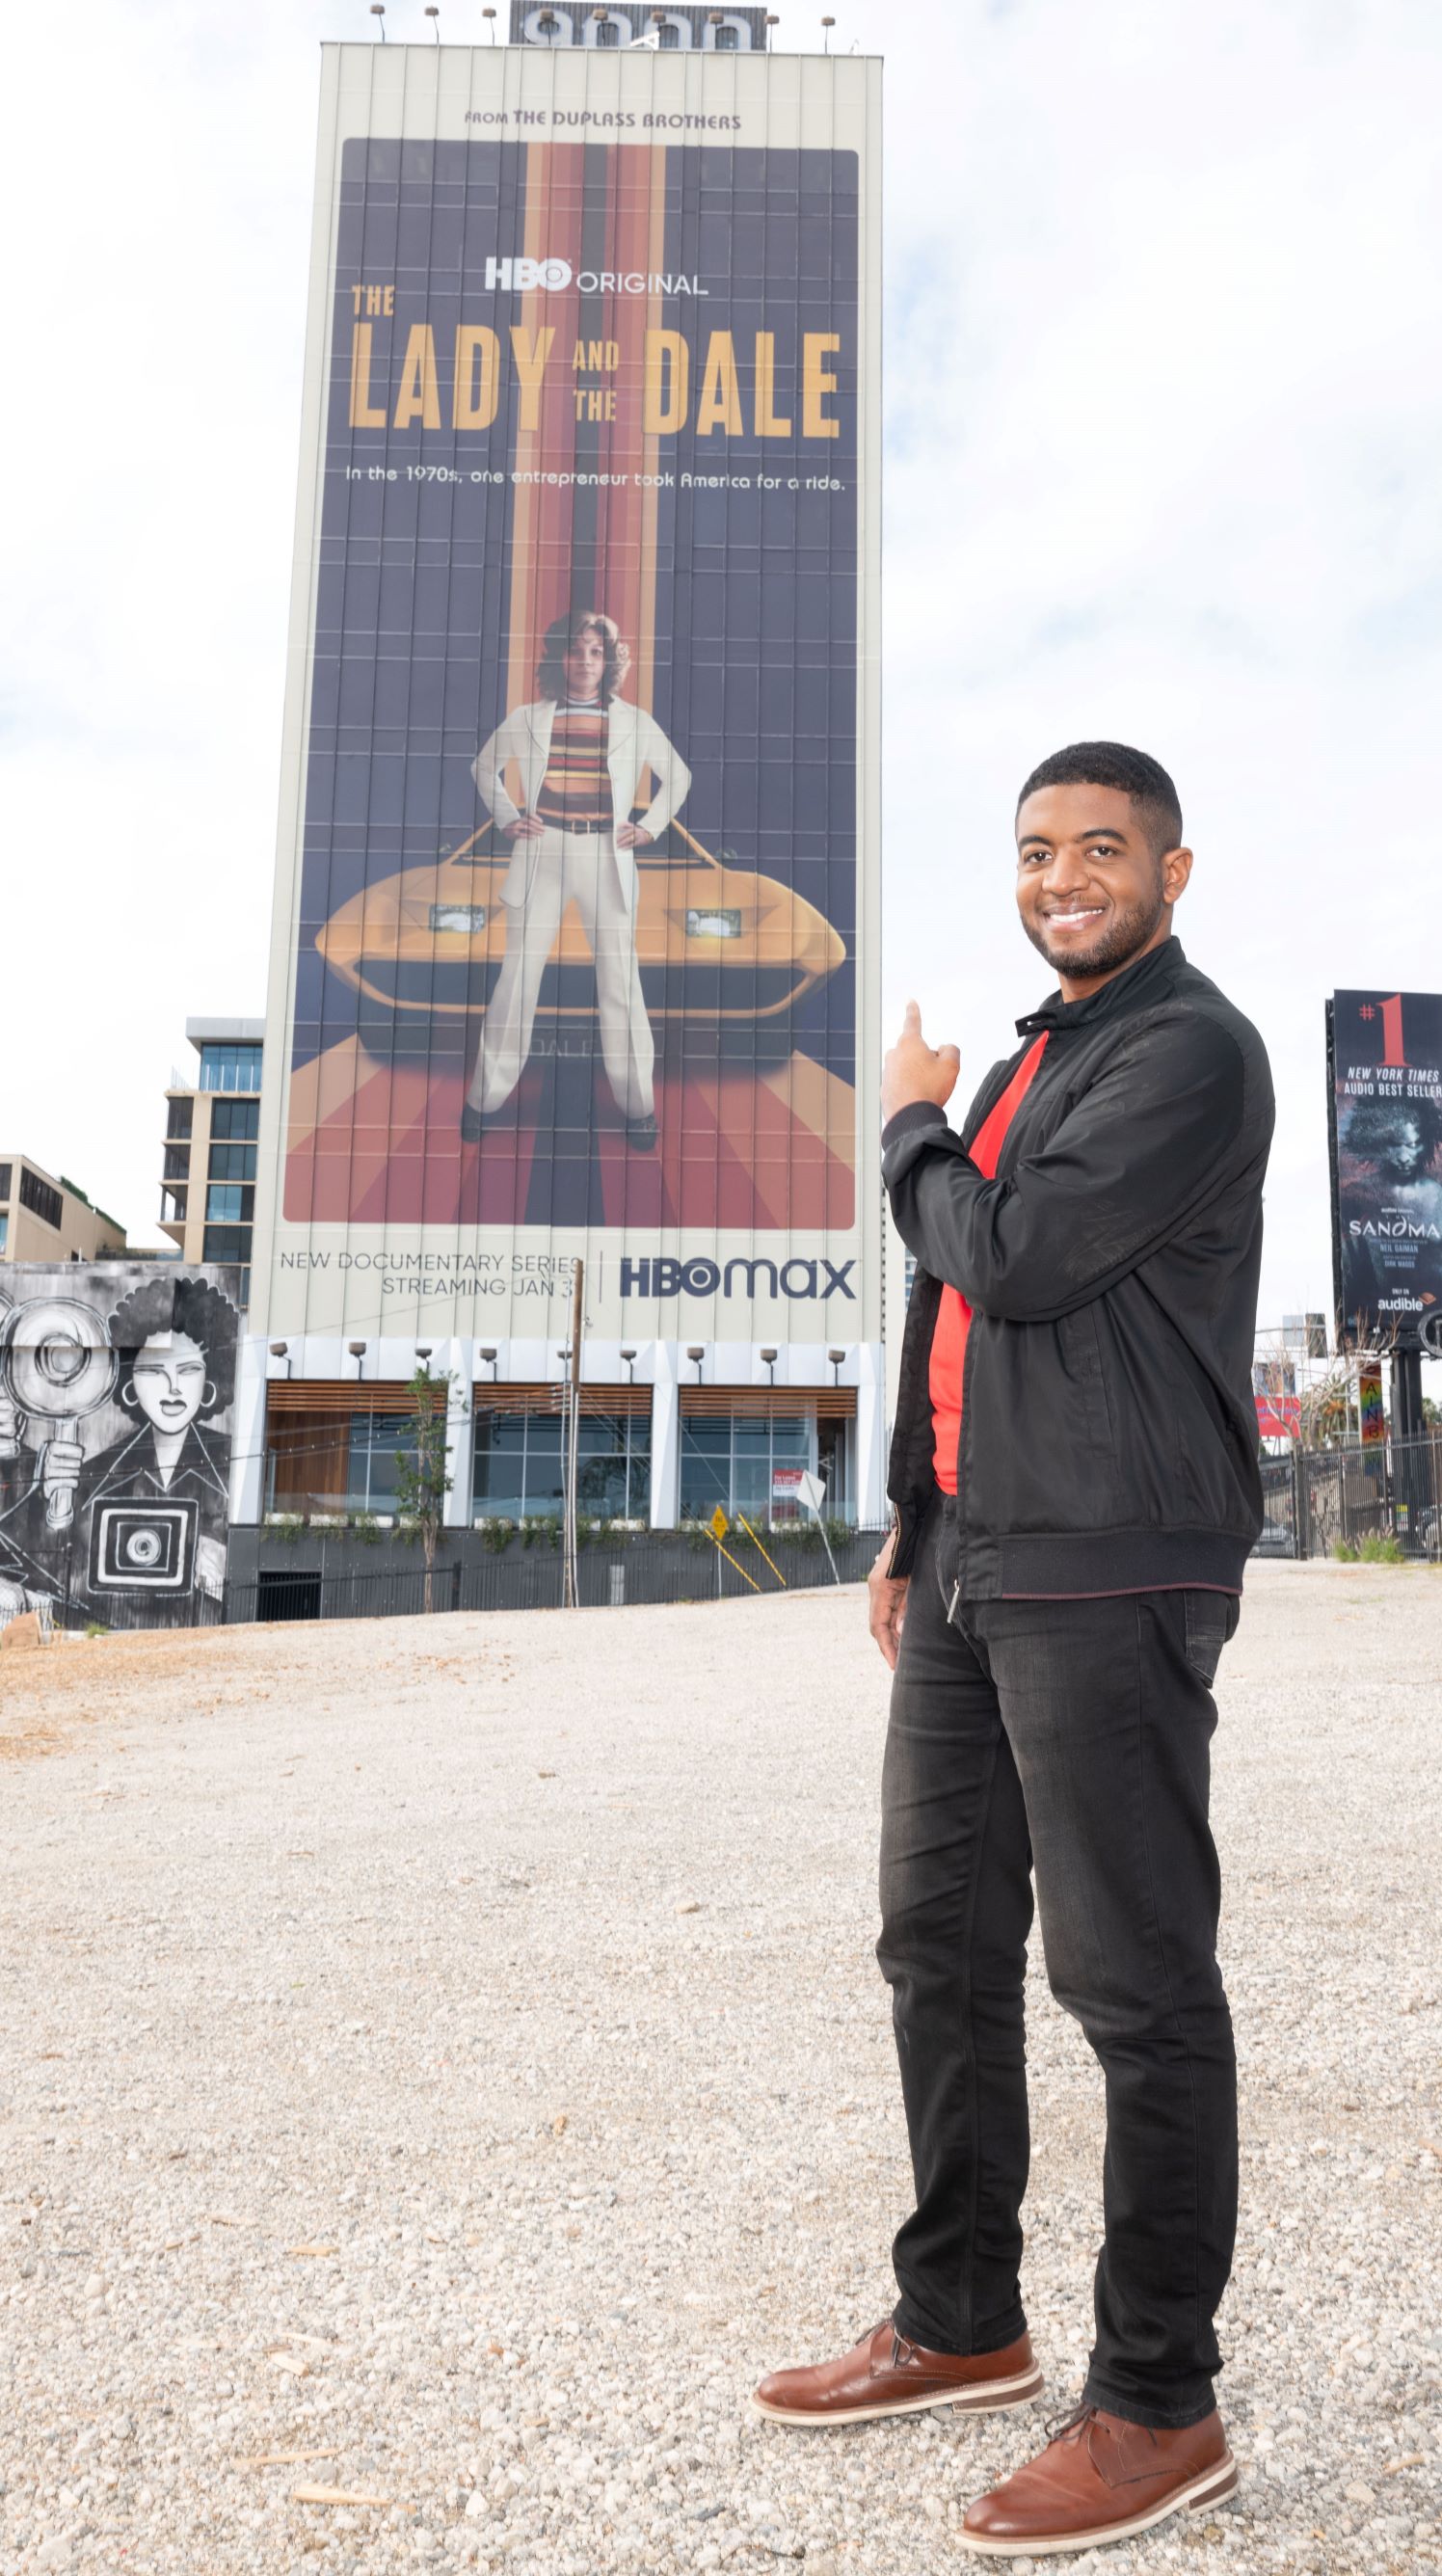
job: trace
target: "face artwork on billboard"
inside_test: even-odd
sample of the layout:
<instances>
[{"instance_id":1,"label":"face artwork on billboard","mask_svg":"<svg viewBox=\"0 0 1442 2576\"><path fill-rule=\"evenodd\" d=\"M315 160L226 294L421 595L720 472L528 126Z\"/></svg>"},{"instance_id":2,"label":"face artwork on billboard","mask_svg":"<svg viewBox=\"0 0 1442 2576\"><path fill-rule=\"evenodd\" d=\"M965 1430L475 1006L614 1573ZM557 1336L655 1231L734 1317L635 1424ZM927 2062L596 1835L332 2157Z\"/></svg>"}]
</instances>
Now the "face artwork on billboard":
<instances>
[{"instance_id":1,"label":"face artwork on billboard","mask_svg":"<svg viewBox=\"0 0 1442 2576\"><path fill-rule=\"evenodd\" d=\"M857 157L855 152L614 142L368 140L341 146L283 1211L288 1226L620 1228L647 1253L674 1233L831 1237L857 1222Z\"/></svg>"},{"instance_id":2,"label":"face artwork on billboard","mask_svg":"<svg viewBox=\"0 0 1442 2576\"><path fill-rule=\"evenodd\" d=\"M1442 995L1338 992L1331 1005L1332 1100L1337 1296L1341 1329L1349 1340L1366 1345L1442 1348Z\"/></svg>"},{"instance_id":3,"label":"face artwork on billboard","mask_svg":"<svg viewBox=\"0 0 1442 2576\"><path fill-rule=\"evenodd\" d=\"M67 1625L146 1626L219 1609L225 1580L231 1424L239 1317L232 1293L238 1274L91 1264L15 1270L8 1285L17 1292L0 1317L0 1621L46 1603Z\"/></svg>"}]
</instances>

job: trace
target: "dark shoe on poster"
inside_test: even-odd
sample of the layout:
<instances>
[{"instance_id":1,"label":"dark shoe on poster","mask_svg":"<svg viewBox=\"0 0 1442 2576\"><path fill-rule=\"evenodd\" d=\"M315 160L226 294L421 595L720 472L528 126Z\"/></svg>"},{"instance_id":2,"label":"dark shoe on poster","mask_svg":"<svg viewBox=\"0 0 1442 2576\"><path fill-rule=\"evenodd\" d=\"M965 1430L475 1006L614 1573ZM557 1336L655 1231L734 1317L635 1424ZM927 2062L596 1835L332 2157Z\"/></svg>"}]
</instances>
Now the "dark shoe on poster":
<instances>
[{"instance_id":1,"label":"dark shoe on poster","mask_svg":"<svg viewBox=\"0 0 1442 2576\"><path fill-rule=\"evenodd\" d=\"M1059 2429L1042 2453L970 2506L958 2537L978 2554L1031 2557L1081 2551L1130 2539L1179 2510L1208 2511L1237 2492L1238 2471L1217 2412L1182 2430L1145 2428L1095 2406L1083 2406Z\"/></svg>"},{"instance_id":2,"label":"dark shoe on poster","mask_svg":"<svg viewBox=\"0 0 1442 2576\"><path fill-rule=\"evenodd\" d=\"M1026 2333L1003 2349L979 2355L960 2356L931 2351L906 2339L888 2319L843 2357L819 2365L778 2372L763 2379L751 2399L753 2409L766 2418L790 2425L825 2427L947 2406L978 2412L999 2410L1024 2403L1039 2394L1045 2383Z\"/></svg>"},{"instance_id":3,"label":"dark shoe on poster","mask_svg":"<svg viewBox=\"0 0 1442 2576\"><path fill-rule=\"evenodd\" d=\"M626 1122L626 1135L628 1144L635 1150L648 1153L657 1150L657 1123L654 1114L643 1117L631 1119Z\"/></svg>"}]
</instances>

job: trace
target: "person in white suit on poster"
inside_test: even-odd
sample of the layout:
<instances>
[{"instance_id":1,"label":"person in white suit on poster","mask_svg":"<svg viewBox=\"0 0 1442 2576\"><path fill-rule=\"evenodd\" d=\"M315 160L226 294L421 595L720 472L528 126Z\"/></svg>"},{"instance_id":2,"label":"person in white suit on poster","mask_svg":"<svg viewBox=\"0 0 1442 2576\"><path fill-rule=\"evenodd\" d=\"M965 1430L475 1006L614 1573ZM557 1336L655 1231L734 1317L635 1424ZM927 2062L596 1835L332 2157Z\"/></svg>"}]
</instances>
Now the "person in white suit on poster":
<instances>
[{"instance_id":1,"label":"person in white suit on poster","mask_svg":"<svg viewBox=\"0 0 1442 2576\"><path fill-rule=\"evenodd\" d=\"M536 699L511 711L472 764L477 789L513 853L501 891L506 910L506 952L486 1013L476 1068L460 1124L467 1141L512 1100L530 1054L541 983L567 905L575 902L594 958L601 1056L632 1146L655 1150L654 1041L642 993L636 945L638 883L634 853L663 834L690 790L691 772L654 719L618 695L631 659L615 622L597 609L584 607L557 619L545 631ZM644 781L655 790L639 820L631 819ZM506 782L509 769L519 774L520 804Z\"/></svg>"}]
</instances>

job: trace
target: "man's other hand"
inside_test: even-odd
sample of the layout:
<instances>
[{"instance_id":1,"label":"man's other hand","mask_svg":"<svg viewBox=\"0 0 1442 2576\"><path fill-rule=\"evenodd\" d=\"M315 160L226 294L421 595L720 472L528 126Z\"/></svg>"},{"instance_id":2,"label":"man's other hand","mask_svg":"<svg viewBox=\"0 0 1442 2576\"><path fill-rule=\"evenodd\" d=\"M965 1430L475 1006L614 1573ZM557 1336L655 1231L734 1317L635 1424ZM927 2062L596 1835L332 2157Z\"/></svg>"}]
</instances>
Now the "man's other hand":
<instances>
[{"instance_id":1,"label":"man's other hand","mask_svg":"<svg viewBox=\"0 0 1442 2576\"><path fill-rule=\"evenodd\" d=\"M955 1086L960 1070L959 1048L950 1044L932 1050L923 1037L918 1004L913 1001L906 1005L900 1037L884 1058L881 1091L883 1124L903 1108L921 1101L944 1107Z\"/></svg>"},{"instance_id":2,"label":"man's other hand","mask_svg":"<svg viewBox=\"0 0 1442 2576\"><path fill-rule=\"evenodd\" d=\"M909 1584L908 1579L893 1579L888 1572L897 1537L894 1530L887 1536L868 1578L869 1628L890 1670L896 1667Z\"/></svg>"}]
</instances>

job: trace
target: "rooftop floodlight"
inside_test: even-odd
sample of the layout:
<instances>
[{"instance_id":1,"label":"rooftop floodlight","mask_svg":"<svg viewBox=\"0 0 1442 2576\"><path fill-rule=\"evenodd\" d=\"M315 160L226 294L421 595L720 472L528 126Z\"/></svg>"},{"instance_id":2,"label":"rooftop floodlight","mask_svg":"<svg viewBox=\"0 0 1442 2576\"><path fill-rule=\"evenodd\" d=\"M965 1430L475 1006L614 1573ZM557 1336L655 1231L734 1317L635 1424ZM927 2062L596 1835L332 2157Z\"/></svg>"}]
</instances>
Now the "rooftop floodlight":
<instances>
[{"instance_id":1,"label":"rooftop floodlight","mask_svg":"<svg viewBox=\"0 0 1442 2576\"><path fill-rule=\"evenodd\" d=\"M350 1341L347 1346L350 1354L358 1359L364 1356L369 1346L365 1340Z\"/></svg>"},{"instance_id":2,"label":"rooftop floodlight","mask_svg":"<svg viewBox=\"0 0 1442 2576\"><path fill-rule=\"evenodd\" d=\"M495 25L496 11L494 7L487 6L483 8L481 14L484 21L489 22L489 33L491 44L495 43Z\"/></svg>"},{"instance_id":3,"label":"rooftop floodlight","mask_svg":"<svg viewBox=\"0 0 1442 2576\"><path fill-rule=\"evenodd\" d=\"M384 24L385 9L384 0L370 0L370 6L369 13L380 22L379 33L382 43L387 39Z\"/></svg>"},{"instance_id":4,"label":"rooftop floodlight","mask_svg":"<svg viewBox=\"0 0 1442 2576\"><path fill-rule=\"evenodd\" d=\"M270 1355L280 1358L288 1357L288 1343L283 1340L271 1342L269 1348Z\"/></svg>"},{"instance_id":5,"label":"rooftop floodlight","mask_svg":"<svg viewBox=\"0 0 1442 2576\"><path fill-rule=\"evenodd\" d=\"M433 32L438 45L439 35L438 22L440 11L434 0L428 0L428 5L424 8L424 13L433 23Z\"/></svg>"},{"instance_id":6,"label":"rooftop floodlight","mask_svg":"<svg viewBox=\"0 0 1442 2576\"><path fill-rule=\"evenodd\" d=\"M824 15L821 20L821 24L824 31L824 50L829 54L830 32L834 27L836 22L834 15Z\"/></svg>"}]
</instances>

